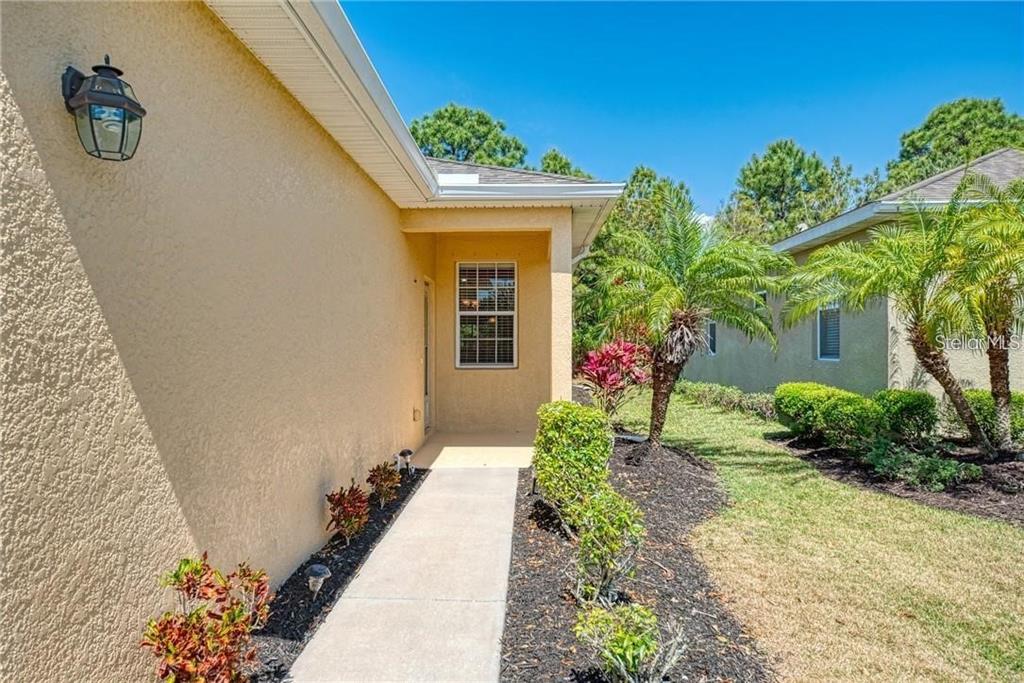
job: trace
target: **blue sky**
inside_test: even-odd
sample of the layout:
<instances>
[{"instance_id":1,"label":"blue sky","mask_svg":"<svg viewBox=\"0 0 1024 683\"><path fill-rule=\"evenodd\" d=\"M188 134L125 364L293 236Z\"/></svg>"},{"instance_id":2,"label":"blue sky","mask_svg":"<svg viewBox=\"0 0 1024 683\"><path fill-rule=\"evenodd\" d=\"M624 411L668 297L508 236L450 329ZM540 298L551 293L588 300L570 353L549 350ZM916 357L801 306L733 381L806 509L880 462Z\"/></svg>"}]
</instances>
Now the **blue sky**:
<instances>
[{"instance_id":1,"label":"blue sky","mask_svg":"<svg viewBox=\"0 0 1024 683\"><path fill-rule=\"evenodd\" d=\"M451 101L488 110L528 145L531 164L550 146L557 146L582 168L603 179L623 180L638 163L688 183L700 210L713 213L731 191L739 166L773 140L787 136L826 157L837 155L862 175L896 155L900 133L918 125L935 105L960 97L1001 97L1011 111L1024 114L1024 3L794 3L649 4L623 3L342 3L403 116L409 121Z\"/></svg>"}]
</instances>

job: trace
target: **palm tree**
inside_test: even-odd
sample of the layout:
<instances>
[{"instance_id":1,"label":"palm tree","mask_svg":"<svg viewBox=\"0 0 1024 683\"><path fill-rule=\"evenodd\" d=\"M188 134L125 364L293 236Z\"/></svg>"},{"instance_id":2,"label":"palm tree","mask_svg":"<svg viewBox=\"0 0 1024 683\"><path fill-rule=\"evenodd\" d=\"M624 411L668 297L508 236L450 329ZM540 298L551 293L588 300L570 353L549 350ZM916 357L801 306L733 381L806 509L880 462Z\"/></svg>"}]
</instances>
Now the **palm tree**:
<instances>
[{"instance_id":1,"label":"palm tree","mask_svg":"<svg viewBox=\"0 0 1024 683\"><path fill-rule=\"evenodd\" d=\"M942 343L944 338L955 338L971 325L969 313L952 292L950 277L951 255L963 233L967 214L957 200L940 210L911 206L896 220L870 230L868 242L846 241L826 246L812 253L804 265L791 276L784 312L784 321L788 326L816 313L820 307L836 302L853 311L863 310L869 303L885 298L889 298L901 321L917 361L941 386L976 444L986 453L991 453L991 446L952 371Z\"/></svg>"},{"instance_id":2,"label":"palm tree","mask_svg":"<svg viewBox=\"0 0 1024 683\"><path fill-rule=\"evenodd\" d=\"M1024 315L1024 180L1016 181L1001 189L985 176L968 174L959 192L976 206L968 208L966 227L953 251L951 302L966 306L973 324L967 332L983 335L986 341L985 348L989 366L990 387L995 407L994 448L1004 452L1011 449L1011 396L1009 370L1009 358L1012 334L1021 332Z\"/></svg>"},{"instance_id":3,"label":"palm tree","mask_svg":"<svg viewBox=\"0 0 1024 683\"><path fill-rule=\"evenodd\" d=\"M599 276L596 290L602 302L606 333L634 335L640 329L652 351L653 392L648 443L633 460L642 460L645 451L660 446L670 395L683 368L694 353L707 347L706 330L711 319L743 332L749 337L767 340L774 346L776 340L770 312L760 292L777 290L775 273L792 264L788 256L774 253L770 248L727 236L723 231L702 225L685 193L677 187L664 187L657 192L655 220L641 229L623 229L611 235L606 253L595 266Z\"/></svg>"}]
</instances>

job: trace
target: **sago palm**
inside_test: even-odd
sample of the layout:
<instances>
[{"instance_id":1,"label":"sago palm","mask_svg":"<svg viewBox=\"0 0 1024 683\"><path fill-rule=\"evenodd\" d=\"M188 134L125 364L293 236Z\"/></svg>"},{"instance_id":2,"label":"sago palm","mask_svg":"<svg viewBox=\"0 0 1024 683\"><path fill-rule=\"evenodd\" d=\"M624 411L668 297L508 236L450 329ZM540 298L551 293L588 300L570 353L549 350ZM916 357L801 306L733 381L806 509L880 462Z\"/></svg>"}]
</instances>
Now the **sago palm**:
<instances>
[{"instance_id":1,"label":"sago palm","mask_svg":"<svg viewBox=\"0 0 1024 683\"><path fill-rule=\"evenodd\" d=\"M870 230L868 242L846 241L825 246L811 254L805 264L794 272L789 284L786 303L783 310L785 324L790 325L815 314L823 306L837 302L849 310L861 311L870 303L888 298L899 317L918 363L941 386L975 442L984 452L991 452L991 446L952 371L942 340L960 335L970 324L969 313L950 294L950 255L963 233L966 215L959 203L955 201L940 210L912 206L896 220Z\"/></svg>"},{"instance_id":2,"label":"sago palm","mask_svg":"<svg viewBox=\"0 0 1024 683\"><path fill-rule=\"evenodd\" d=\"M711 319L754 338L765 339L774 346L776 340L771 315L760 292L776 290L776 273L790 266L790 257L774 253L770 248L728 236L723 232L701 224L684 194L674 187L659 193L657 219L643 230L625 229L612 235L606 254L597 265L606 331L610 334L642 335L651 348L653 390L648 445L648 449L660 446L671 392L687 361L707 344L705 331Z\"/></svg>"},{"instance_id":3,"label":"sago palm","mask_svg":"<svg viewBox=\"0 0 1024 683\"><path fill-rule=\"evenodd\" d=\"M995 406L994 447L1004 452L1011 448L1011 399L1009 358L1013 333L1020 334L1024 317L1024 180L1015 181L1004 188L999 187L986 177L968 174L959 192L973 205L966 208L967 216L965 227L952 253L950 293L953 304L960 303L968 308L971 326L964 332L985 338L985 349L989 367L990 387Z\"/></svg>"}]
</instances>

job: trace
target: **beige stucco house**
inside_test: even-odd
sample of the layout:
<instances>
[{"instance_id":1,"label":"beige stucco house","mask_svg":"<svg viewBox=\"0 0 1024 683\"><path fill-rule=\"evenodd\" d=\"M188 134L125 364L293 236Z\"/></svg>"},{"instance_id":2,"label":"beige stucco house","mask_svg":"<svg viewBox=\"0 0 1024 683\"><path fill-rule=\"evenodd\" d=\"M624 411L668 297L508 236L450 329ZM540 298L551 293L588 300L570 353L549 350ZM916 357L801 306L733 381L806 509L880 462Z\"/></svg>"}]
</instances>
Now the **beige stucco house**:
<instances>
[{"instance_id":1,"label":"beige stucco house","mask_svg":"<svg viewBox=\"0 0 1024 683\"><path fill-rule=\"evenodd\" d=\"M714 350L691 360L684 372L686 379L734 385L748 391L770 391L779 383L790 381L815 381L867 394L888 387L923 388L941 396L941 388L917 364L912 350L902 335L902 326L892 306L883 301L857 314L837 308L819 311L819 315L780 333L776 353L764 342L751 342L736 331L714 324ZM1001 149L850 211L778 242L773 248L790 253L799 264L816 248L839 241L868 239L869 228L891 220L909 205L946 205L968 168L1002 185L1014 179L1024 177L1024 150ZM981 351L965 348L949 350L953 371L965 384L980 388L989 387L987 359ZM1013 390L1024 390L1024 350L1019 347L1011 352L1011 382ZM783 298L774 296L771 302L778 321Z\"/></svg>"},{"instance_id":2,"label":"beige stucco house","mask_svg":"<svg viewBox=\"0 0 1024 683\"><path fill-rule=\"evenodd\" d=\"M207 550L217 566L249 559L279 582L325 540L324 493L404 449L456 434L466 443L529 443L538 404L571 395L571 267L603 222L622 185L424 159L339 6L334 1L84 2L5 2L0 7L2 127L2 548L0 679L15 681L129 681L149 678L151 662L137 648L144 620L168 605L155 579L181 556ZM147 110L139 150L129 162L102 161L85 154L61 95L61 74L69 64L87 72L108 52Z\"/></svg>"}]
</instances>

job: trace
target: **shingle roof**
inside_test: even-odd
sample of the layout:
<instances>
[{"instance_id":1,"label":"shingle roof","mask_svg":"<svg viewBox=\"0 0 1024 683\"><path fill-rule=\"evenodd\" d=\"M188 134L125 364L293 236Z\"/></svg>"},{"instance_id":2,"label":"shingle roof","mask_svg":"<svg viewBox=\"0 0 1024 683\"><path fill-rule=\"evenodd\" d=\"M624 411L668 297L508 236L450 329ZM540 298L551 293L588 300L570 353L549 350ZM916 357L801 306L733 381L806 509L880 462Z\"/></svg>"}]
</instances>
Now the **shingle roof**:
<instances>
[{"instance_id":1,"label":"shingle roof","mask_svg":"<svg viewBox=\"0 0 1024 683\"><path fill-rule=\"evenodd\" d=\"M912 185L882 197L879 201L886 202L905 200L932 201L949 201L968 168L973 173L987 177L998 186L1004 186L1012 180L1024 177L1024 151L1011 148L1002 148L955 168L938 174Z\"/></svg>"},{"instance_id":2,"label":"shingle roof","mask_svg":"<svg viewBox=\"0 0 1024 683\"><path fill-rule=\"evenodd\" d=\"M426 157L427 165L437 174L478 174L480 184L562 184L601 183L602 181L571 176L567 176L514 168L500 167Z\"/></svg>"}]
</instances>

